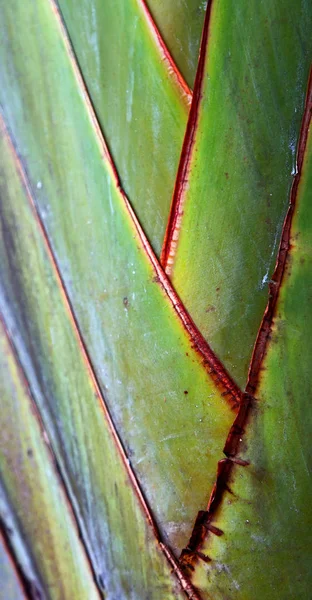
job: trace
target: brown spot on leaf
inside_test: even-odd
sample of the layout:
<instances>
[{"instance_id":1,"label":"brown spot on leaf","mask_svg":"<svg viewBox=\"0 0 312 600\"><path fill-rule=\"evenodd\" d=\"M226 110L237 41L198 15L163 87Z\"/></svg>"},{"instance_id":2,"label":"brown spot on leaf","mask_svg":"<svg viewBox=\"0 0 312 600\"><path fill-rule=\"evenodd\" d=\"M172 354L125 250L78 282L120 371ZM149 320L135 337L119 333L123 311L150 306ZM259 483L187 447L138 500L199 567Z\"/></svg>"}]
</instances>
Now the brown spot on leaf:
<instances>
[{"instance_id":1,"label":"brown spot on leaf","mask_svg":"<svg viewBox=\"0 0 312 600\"><path fill-rule=\"evenodd\" d=\"M214 312L216 309L216 307L212 305L210 305L210 307L209 305L205 311L207 313Z\"/></svg>"}]
</instances>

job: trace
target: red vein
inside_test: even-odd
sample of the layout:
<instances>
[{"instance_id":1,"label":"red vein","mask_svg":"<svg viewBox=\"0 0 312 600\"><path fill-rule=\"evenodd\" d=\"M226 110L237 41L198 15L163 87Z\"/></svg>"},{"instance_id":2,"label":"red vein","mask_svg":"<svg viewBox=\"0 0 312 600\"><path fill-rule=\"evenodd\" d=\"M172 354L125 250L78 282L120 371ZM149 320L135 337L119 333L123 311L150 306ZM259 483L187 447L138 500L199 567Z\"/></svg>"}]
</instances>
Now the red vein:
<instances>
[{"instance_id":1,"label":"red vein","mask_svg":"<svg viewBox=\"0 0 312 600\"><path fill-rule=\"evenodd\" d=\"M259 331L251 361L248 382L240 404L238 413L228 435L223 451L226 457L220 460L218 464L216 481L212 490L206 511L199 511L194 526L191 537L187 546L182 552L180 559L181 564L193 570L195 562L199 559L207 561L211 560L200 552L200 548L207 535L222 535L224 531L218 530L211 524L216 512L219 508L223 499L224 491L229 489L229 482L234 465L248 466L248 463L238 458L239 447L246 429L251 410L256 401L252 394L256 389L260 370L270 337L271 329L279 293L285 271L286 262L291 246L290 241L292 220L296 203L299 184L301 178L308 135L312 113L312 70L311 70L308 83L305 106L297 152L297 172L291 187L289 208L284 223L276 265L269 294L268 302Z\"/></svg>"},{"instance_id":2,"label":"red vein","mask_svg":"<svg viewBox=\"0 0 312 600\"><path fill-rule=\"evenodd\" d=\"M268 343L276 308L278 297L284 275L288 254L291 247L290 240L292 221L295 208L299 183L301 178L309 128L311 119L312 107L312 69L309 78L304 112L299 140L297 154L297 172L294 178L291 190L289 207L283 225L280 244L275 269L269 285L269 298L259 330L252 356L250 365L246 390L250 393L254 393L258 382L259 374L264 357L266 353Z\"/></svg>"},{"instance_id":3,"label":"red vein","mask_svg":"<svg viewBox=\"0 0 312 600\"><path fill-rule=\"evenodd\" d=\"M36 221L38 228L42 235L49 258L61 293L68 317L76 337L82 356L96 395L101 407L109 429L118 451L134 491L139 501L141 507L160 547L179 579L185 590L193 590L192 585L186 581L170 551L161 540L160 532L155 521L136 476L113 421L103 395L93 366L90 358L82 335L63 279L56 259L44 224L42 220L33 196L26 172L19 157L11 134L5 124L3 116L0 111L0 126L3 130L11 149L16 165L17 170L21 180L34 217ZM192 591L193 595L188 597L200 600L195 591Z\"/></svg>"},{"instance_id":4,"label":"red vein","mask_svg":"<svg viewBox=\"0 0 312 600\"><path fill-rule=\"evenodd\" d=\"M16 557L10 541L9 536L6 530L4 523L2 523L0 518L0 544L2 545L10 563L13 571L16 578L19 589L21 594L25 600L33 598L31 588L31 584L25 576L20 566Z\"/></svg>"},{"instance_id":5,"label":"red vein","mask_svg":"<svg viewBox=\"0 0 312 600\"><path fill-rule=\"evenodd\" d=\"M215 514L220 506L223 499L224 491L229 489L228 486L233 467L237 464L244 466L248 464L237 457L240 442L244 434L250 410L254 401L253 397L245 393L242 398L238 413L228 435L223 451L226 457L222 459L218 462L216 480L211 493L208 504L207 509L198 513L188 545L183 550L180 557L180 561L181 565L194 571L194 564L200 559L209 562L209 558L199 551L205 539L211 534L219 536L223 535L223 531L213 526L212 522Z\"/></svg>"},{"instance_id":6,"label":"red vein","mask_svg":"<svg viewBox=\"0 0 312 600\"><path fill-rule=\"evenodd\" d=\"M170 75L174 80L179 88L180 88L182 97L184 97L188 105L190 105L192 100L192 92L182 75L166 45L162 36L158 28L146 3L146 0L137 0L141 8L149 28L160 54L162 60L165 64Z\"/></svg>"},{"instance_id":7,"label":"red vein","mask_svg":"<svg viewBox=\"0 0 312 600\"><path fill-rule=\"evenodd\" d=\"M193 586L187 578L181 569L179 563L172 553L168 547L161 543L160 544L161 547L172 567L174 572L179 580L182 587L189 599L190 600L201 600L201 597L198 591Z\"/></svg>"},{"instance_id":8,"label":"red vein","mask_svg":"<svg viewBox=\"0 0 312 600\"><path fill-rule=\"evenodd\" d=\"M97 119L96 115L69 39L67 33L62 17L56 4L55 0L49 0L55 15L62 39L66 49L71 67L76 78L77 83L81 90L100 151L103 159L107 166L124 203L128 213L141 241L147 256L154 270L158 282L162 287L169 298L174 309L181 321L184 328L187 332L194 349L201 355L203 364L206 370L213 379L217 385L222 385L231 397L232 404L236 405L239 401L241 396L241 391L226 371L222 364L214 354L206 341L198 330L172 286L168 278L161 267L147 239L125 193L122 189L117 170L113 161ZM208 32L208 18L206 17L205 26Z\"/></svg>"},{"instance_id":9,"label":"red vein","mask_svg":"<svg viewBox=\"0 0 312 600\"><path fill-rule=\"evenodd\" d=\"M183 213L186 192L188 187L188 178L191 165L192 153L198 124L200 103L202 96L202 90L206 60L210 20L212 8L213 0L209 1L207 6L201 42L198 66L195 81L192 102L185 134L172 200L169 217L162 250L160 261L169 276L171 273L176 254Z\"/></svg>"},{"instance_id":10,"label":"red vein","mask_svg":"<svg viewBox=\"0 0 312 600\"><path fill-rule=\"evenodd\" d=\"M48 457L53 465L55 474L60 484L60 489L66 504L68 511L75 526L77 534L77 539L80 543L96 589L100 600L102 595L98 587L97 579L93 567L87 548L84 542L80 526L74 510L72 504L62 473L44 424L25 371L20 360L18 352L4 318L3 314L0 311L0 322L9 345L18 371L20 380L31 405L31 410L35 420L38 424L40 431L42 440L47 450ZM31 582L28 585L28 590L32 593L34 600L39 600L41 597L40 586ZM29 583L29 579L26 572L24 573L24 577Z\"/></svg>"},{"instance_id":11,"label":"red vein","mask_svg":"<svg viewBox=\"0 0 312 600\"><path fill-rule=\"evenodd\" d=\"M229 395L229 399L235 407L240 401L242 392L228 374L220 360L216 356L196 326L179 297L172 286L168 278L159 263L150 245L124 192L120 189L126 206L145 251L153 267L157 277L157 283L160 284L167 295L175 311L180 318L184 328L187 332L193 348L201 355L203 365L217 385L222 385Z\"/></svg>"}]
</instances>

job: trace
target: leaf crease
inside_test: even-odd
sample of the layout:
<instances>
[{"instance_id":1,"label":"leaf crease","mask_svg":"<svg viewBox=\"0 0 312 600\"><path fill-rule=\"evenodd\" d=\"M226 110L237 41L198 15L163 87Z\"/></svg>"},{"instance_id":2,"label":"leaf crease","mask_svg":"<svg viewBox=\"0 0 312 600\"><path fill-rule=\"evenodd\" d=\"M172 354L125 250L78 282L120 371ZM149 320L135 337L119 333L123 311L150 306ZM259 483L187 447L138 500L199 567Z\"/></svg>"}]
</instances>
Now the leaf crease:
<instances>
[{"instance_id":1,"label":"leaf crease","mask_svg":"<svg viewBox=\"0 0 312 600\"><path fill-rule=\"evenodd\" d=\"M284 221L278 253L274 272L269 284L269 297L262 321L259 329L250 364L246 391L251 394L255 392L257 385L262 363L266 353L271 331L280 290L282 283L289 251L291 247L290 241L292 221L296 205L297 194L302 172L303 165L308 133L311 121L312 109L312 70L311 68L307 88L305 107L302 122L297 151L297 171L294 177L290 194L290 198L288 210Z\"/></svg>"},{"instance_id":2,"label":"leaf crease","mask_svg":"<svg viewBox=\"0 0 312 600\"><path fill-rule=\"evenodd\" d=\"M207 6L200 48L198 67L196 74L192 101L181 154L172 200L168 222L163 245L160 261L167 274L171 275L177 248L183 215L184 199L184 193L187 189L188 177L197 127L198 122L199 110L202 94L202 88L205 64L206 60L210 18L212 8L213 0L211 0Z\"/></svg>"},{"instance_id":3,"label":"leaf crease","mask_svg":"<svg viewBox=\"0 0 312 600\"><path fill-rule=\"evenodd\" d=\"M188 105L190 105L192 101L192 91L187 84L169 50L149 9L145 0L138 0L138 4L141 5L142 10L150 30L155 41L161 57L161 60L166 64L169 74L173 77L180 88L183 96L185 99Z\"/></svg>"}]
</instances>

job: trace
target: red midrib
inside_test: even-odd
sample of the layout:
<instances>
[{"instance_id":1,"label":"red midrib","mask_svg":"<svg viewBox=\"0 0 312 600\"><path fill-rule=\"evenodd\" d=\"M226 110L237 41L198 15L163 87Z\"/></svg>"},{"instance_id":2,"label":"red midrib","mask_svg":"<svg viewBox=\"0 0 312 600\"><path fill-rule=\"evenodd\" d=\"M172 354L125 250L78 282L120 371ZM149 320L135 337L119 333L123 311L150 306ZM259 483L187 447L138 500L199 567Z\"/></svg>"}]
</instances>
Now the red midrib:
<instances>
[{"instance_id":1,"label":"red midrib","mask_svg":"<svg viewBox=\"0 0 312 600\"><path fill-rule=\"evenodd\" d=\"M202 96L202 90L207 51L210 20L212 9L213 0L209 1L207 6L201 42L198 66L195 81L192 102L185 134L172 200L169 217L160 259L160 263L168 274L170 274L178 240L180 228L180 221L182 217L185 191L185 185L187 182L189 172L199 115L199 109Z\"/></svg>"}]
</instances>

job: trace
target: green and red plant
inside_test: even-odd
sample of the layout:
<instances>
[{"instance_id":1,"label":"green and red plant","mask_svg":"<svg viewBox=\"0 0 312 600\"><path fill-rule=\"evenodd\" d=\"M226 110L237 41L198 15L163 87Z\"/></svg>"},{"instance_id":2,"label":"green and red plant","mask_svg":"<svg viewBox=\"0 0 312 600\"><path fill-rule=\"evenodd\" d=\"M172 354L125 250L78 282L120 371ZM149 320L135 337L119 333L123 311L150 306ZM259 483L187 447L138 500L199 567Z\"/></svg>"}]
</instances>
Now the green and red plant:
<instances>
[{"instance_id":1,"label":"green and red plant","mask_svg":"<svg viewBox=\"0 0 312 600\"><path fill-rule=\"evenodd\" d=\"M30 599L223 600L307 600L310 591L311 513L311 454L309 437L312 429L310 358L312 354L312 161L311 4L305 0L241 0L180 1L166 0L13 0L1 6L0 129L1 272L0 551L1 598L8 600Z\"/></svg>"}]
</instances>

